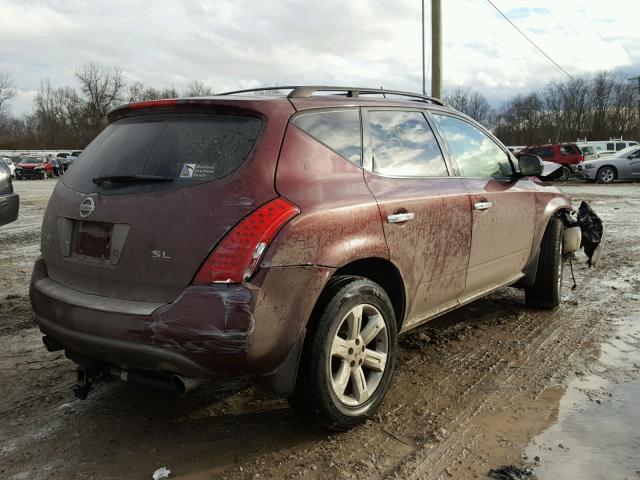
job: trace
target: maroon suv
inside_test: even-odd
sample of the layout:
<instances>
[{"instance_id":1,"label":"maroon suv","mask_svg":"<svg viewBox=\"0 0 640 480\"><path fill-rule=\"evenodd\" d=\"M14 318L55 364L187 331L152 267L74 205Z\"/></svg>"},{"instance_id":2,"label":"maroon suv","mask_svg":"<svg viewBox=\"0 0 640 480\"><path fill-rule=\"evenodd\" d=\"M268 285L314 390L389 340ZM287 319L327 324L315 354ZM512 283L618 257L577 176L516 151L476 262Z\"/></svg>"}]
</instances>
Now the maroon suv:
<instances>
[{"instance_id":1,"label":"maroon suv","mask_svg":"<svg viewBox=\"0 0 640 480\"><path fill-rule=\"evenodd\" d=\"M539 156L542 160L556 163L562 165L562 170L557 180L564 181L568 180L571 174L576 172L576 166L584 161L584 156L576 144L572 143L566 143L564 144L550 144L530 146L518 152L518 155L525 154L529 154Z\"/></svg>"},{"instance_id":2,"label":"maroon suv","mask_svg":"<svg viewBox=\"0 0 640 480\"><path fill-rule=\"evenodd\" d=\"M294 408L330 428L347 429L375 412L388 389L396 360L396 335L509 284L525 288L527 304L551 309L560 303L564 225L559 217L572 209L569 201L559 190L532 177L541 173L541 159L528 154L516 160L492 134L468 117L434 99L413 94L369 89L326 87L278 87L292 92L279 96L242 92L205 98L152 101L125 105L109 113L109 125L83 153L83 159L58 181L45 214L42 229L42 255L35 264L30 296L47 348L62 351L79 365L80 382L75 393L84 398L92 381L113 375L127 381L184 391L211 377L249 375L287 398ZM565 254L578 246L564 240Z\"/></svg>"}]
</instances>

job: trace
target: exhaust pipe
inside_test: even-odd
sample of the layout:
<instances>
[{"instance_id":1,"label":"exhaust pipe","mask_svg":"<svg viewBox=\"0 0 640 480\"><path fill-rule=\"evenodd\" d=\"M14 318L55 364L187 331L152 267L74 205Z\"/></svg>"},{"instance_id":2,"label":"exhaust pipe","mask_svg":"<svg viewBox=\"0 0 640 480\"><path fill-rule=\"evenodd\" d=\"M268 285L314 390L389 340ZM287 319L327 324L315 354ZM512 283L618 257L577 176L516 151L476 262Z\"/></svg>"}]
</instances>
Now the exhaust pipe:
<instances>
[{"instance_id":1,"label":"exhaust pipe","mask_svg":"<svg viewBox=\"0 0 640 480\"><path fill-rule=\"evenodd\" d=\"M207 381L206 379L198 378L188 378L177 375L173 375L171 378L171 383L173 384L176 391L180 395L192 391Z\"/></svg>"},{"instance_id":2,"label":"exhaust pipe","mask_svg":"<svg viewBox=\"0 0 640 480\"><path fill-rule=\"evenodd\" d=\"M178 394L179 393L175 388L172 382L168 378L164 377L151 375L135 372L130 372L113 368L111 368L110 371L112 375L129 384L146 388L150 388Z\"/></svg>"},{"instance_id":3,"label":"exhaust pipe","mask_svg":"<svg viewBox=\"0 0 640 480\"><path fill-rule=\"evenodd\" d=\"M160 376L134 372L129 372L122 370L111 368L111 374L123 381L130 384L140 386L147 388L152 388L169 392L180 395L193 390L206 381L206 379L188 378L177 375L174 375L169 378Z\"/></svg>"}]
</instances>

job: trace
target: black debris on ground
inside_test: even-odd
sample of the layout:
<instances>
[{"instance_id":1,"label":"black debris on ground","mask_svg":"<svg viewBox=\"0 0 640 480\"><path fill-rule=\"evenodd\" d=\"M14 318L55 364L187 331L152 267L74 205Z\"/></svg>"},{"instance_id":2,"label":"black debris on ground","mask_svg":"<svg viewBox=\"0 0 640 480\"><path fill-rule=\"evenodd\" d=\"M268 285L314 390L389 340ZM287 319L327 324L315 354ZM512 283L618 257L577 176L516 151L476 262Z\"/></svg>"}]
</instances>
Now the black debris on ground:
<instances>
[{"instance_id":1,"label":"black debris on ground","mask_svg":"<svg viewBox=\"0 0 640 480\"><path fill-rule=\"evenodd\" d=\"M491 469L488 474L488 476L494 479L501 480L523 480L532 477L534 472L531 468L522 468L512 465L508 465L495 469Z\"/></svg>"}]
</instances>

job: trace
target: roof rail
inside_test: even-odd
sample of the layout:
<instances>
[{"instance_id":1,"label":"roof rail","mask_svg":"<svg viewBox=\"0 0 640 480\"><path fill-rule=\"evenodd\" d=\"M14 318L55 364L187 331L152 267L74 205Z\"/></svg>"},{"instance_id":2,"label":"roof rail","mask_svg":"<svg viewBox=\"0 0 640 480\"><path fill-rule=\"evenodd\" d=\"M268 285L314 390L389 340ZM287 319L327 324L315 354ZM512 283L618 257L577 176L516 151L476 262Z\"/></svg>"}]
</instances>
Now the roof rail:
<instances>
[{"instance_id":1,"label":"roof rail","mask_svg":"<svg viewBox=\"0 0 640 480\"><path fill-rule=\"evenodd\" d=\"M267 87L247 89L231 91L218 94L219 95L228 95L266 91L291 90L287 97L290 98L307 98L318 92L344 92L344 96L357 98L361 95L371 95L380 94L386 97L386 95L393 95L403 97L414 100L426 102L442 106L446 104L440 100L434 97L423 95L416 93L378 88L343 87L337 86L278 86L274 87Z\"/></svg>"}]
</instances>

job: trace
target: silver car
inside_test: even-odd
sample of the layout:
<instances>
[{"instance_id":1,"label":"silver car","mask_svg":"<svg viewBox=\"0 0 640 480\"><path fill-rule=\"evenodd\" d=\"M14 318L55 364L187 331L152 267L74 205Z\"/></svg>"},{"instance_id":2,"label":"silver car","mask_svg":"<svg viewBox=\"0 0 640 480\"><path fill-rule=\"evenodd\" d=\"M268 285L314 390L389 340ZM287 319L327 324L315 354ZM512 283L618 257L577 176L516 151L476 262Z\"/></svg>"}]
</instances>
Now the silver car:
<instances>
[{"instance_id":1,"label":"silver car","mask_svg":"<svg viewBox=\"0 0 640 480\"><path fill-rule=\"evenodd\" d=\"M577 176L588 181L597 181L600 183L611 183L616 180L640 180L640 146L635 145L622 150L613 155L594 160L585 161L577 166Z\"/></svg>"}]
</instances>

